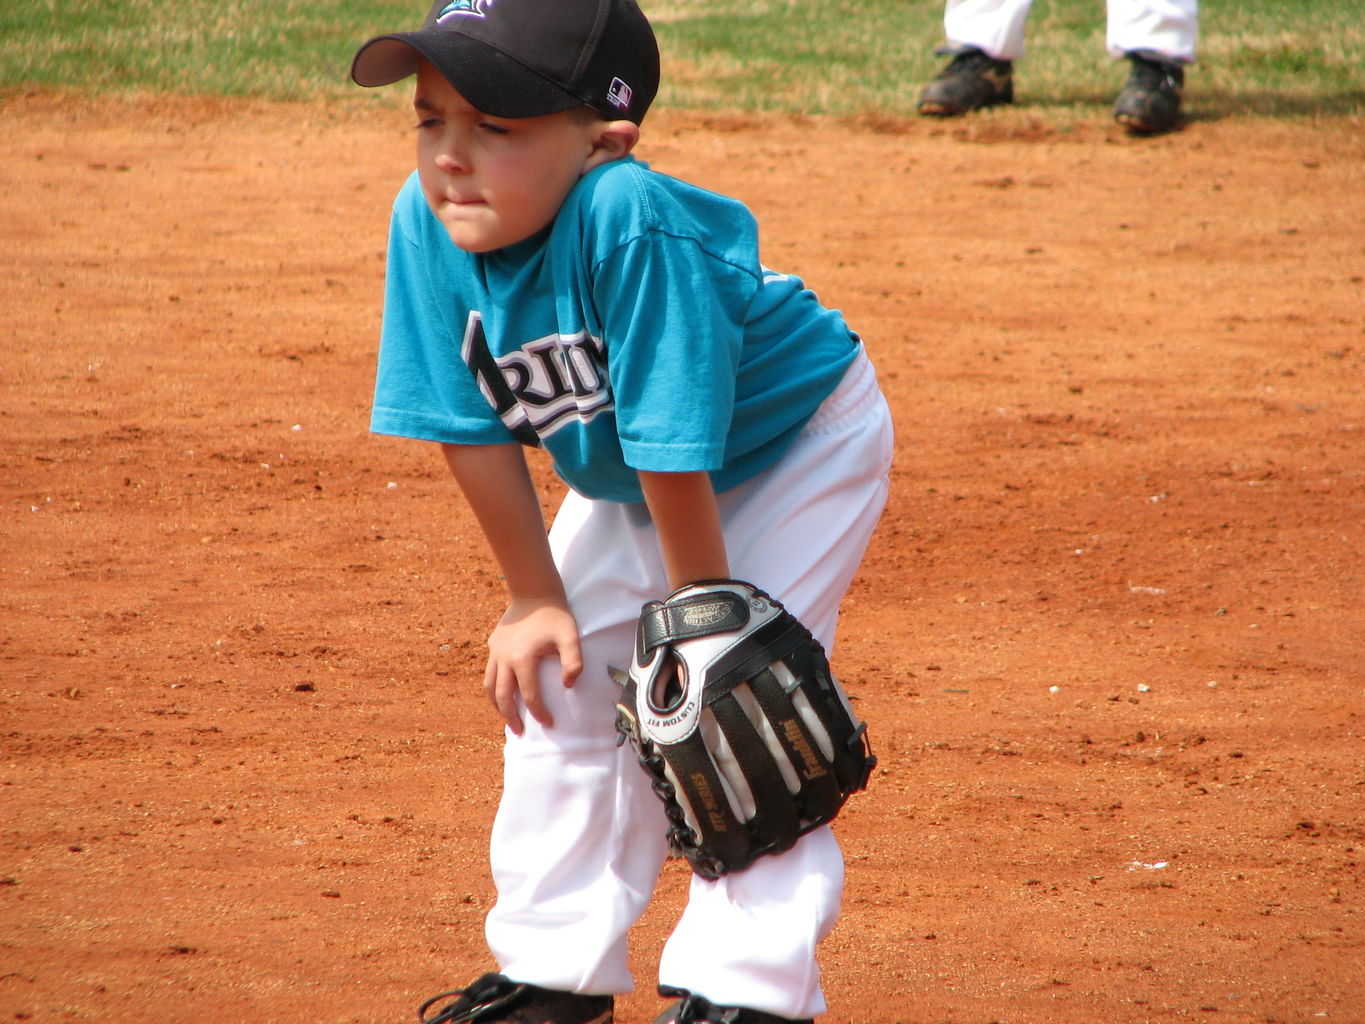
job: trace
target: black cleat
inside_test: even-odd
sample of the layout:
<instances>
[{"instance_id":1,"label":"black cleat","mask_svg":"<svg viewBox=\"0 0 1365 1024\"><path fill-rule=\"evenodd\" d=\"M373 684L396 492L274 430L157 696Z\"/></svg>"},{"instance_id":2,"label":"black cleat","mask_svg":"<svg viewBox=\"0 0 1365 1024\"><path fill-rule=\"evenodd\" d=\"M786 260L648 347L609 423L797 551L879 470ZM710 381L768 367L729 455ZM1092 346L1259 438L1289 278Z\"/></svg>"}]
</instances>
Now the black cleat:
<instances>
[{"instance_id":1,"label":"black cleat","mask_svg":"<svg viewBox=\"0 0 1365 1024\"><path fill-rule=\"evenodd\" d=\"M584 995L563 991L545 989L531 984L515 982L500 974L487 973L466 988L435 996L423 1003L417 1013L422 1024L613 1024L613 998L608 995ZM460 997L441 1006L436 1005L451 997Z\"/></svg>"},{"instance_id":2,"label":"black cleat","mask_svg":"<svg viewBox=\"0 0 1365 1024\"><path fill-rule=\"evenodd\" d=\"M1178 63L1172 62L1144 53L1135 52L1128 55L1132 65L1129 77L1117 99L1114 108L1114 118L1134 134L1151 135L1169 131L1179 123L1185 69Z\"/></svg>"},{"instance_id":3,"label":"black cleat","mask_svg":"<svg viewBox=\"0 0 1365 1024\"><path fill-rule=\"evenodd\" d=\"M979 49L969 49L958 53L946 67L925 88L918 102L918 112L923 115L947 117L960 115L972 110L1013 102L1012 61L994 59Z\"/></svg>"},{"instance_id":4,"label":"black cleat","mask_svg":"<svg viewBox=\"0 0 1365 1024\"><path fill-rule=\"evenodd\" d=\"M683 990L661 986L659 990L661 995L682 997L655 1019L654 1024L814 1024L810 1018L796 1020L761 1011L741 1007L713 1004L701 997Z\"/></svg>"}]
</instances>

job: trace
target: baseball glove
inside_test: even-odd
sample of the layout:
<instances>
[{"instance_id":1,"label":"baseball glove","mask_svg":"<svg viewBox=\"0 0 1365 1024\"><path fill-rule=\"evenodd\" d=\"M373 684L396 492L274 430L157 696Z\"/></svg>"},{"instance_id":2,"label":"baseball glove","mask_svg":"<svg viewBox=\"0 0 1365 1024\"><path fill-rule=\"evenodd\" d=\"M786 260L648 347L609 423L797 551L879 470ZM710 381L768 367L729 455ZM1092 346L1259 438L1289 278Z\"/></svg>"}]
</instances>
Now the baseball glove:
<instances>
[{"instance_id":1,"label":"baseball glove","mask_svg":"<svg viewBox=\"0 0 1365 1024\"><path fill-rule=\"evenodd\" d=\"M866 726L855 717L845 692L831 673L823 648L800 622L767 594L740 580L719 580L689 585L642 607L631 670L612 672L625 689L617 706L617 730L633 744L669 817L669 844L674 855L685 857L698 875L710 879L747 867L760 856L789 850L801 835L834 819L850 795L864 788L876 761L866 741Z\"/></svg>"}]
</instances>

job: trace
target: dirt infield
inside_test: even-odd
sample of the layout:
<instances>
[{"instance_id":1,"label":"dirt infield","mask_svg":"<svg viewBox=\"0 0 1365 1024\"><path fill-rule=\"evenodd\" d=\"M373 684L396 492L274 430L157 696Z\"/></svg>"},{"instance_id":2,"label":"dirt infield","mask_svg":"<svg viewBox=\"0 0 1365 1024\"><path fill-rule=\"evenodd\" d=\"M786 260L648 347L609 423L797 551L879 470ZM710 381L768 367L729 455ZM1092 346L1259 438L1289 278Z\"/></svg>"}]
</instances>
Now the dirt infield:
<instances>
[{"instance_id":1,"label":"dirt infield","mask_svg":"<svg viewBox=\"0 0 1365 1024\"><path fill-rule=\"evenodd\" d=\"M851 867L845 914L824 952L831 1024L1096 1024L1365 1021L1365 612L1365 124L1206 120L1170 137L1138 142L1101 123L1059 134L1019 113L960 124L684 116L656 113L641 152L657 167L748 200L763 223L766 263L801 275L865 335L898 418L893 504L844 613L836 665L871 722L881 767L838 824ZM432 448L366 434L389 198L409 166L406 122L236 102L83 102L31 95L0 106L4 345L0 360L3 515L0 608L0 1020L289 1023L410 1021L416 1002L487 967L480 925L492 892L483 855L498 779L499 729L473 683L501 584ZM622 1024L653 1020L652 965L686 880L672 863L633 948L641 990L619 1002Z\"/></svg>"}]
</instances>

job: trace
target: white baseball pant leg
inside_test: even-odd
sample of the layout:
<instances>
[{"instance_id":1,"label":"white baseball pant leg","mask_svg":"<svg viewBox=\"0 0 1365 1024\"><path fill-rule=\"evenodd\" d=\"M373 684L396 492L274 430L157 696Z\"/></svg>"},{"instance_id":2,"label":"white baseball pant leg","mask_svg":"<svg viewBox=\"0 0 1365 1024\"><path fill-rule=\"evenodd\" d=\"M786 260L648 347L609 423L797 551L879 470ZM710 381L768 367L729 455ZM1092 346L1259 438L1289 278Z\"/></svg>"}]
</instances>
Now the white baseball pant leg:
<instances>
[{"instance_id":1,"label":"white baseball pant leg","mask_svg":"<svg viewBox=\"0 0 1365 1024\"><path fill-rule=\"evenodd\" d=\"M1197 41L1197 0L1108 0L1106 43L1111 54L1118 58L1131 51L1151 51L1181 62L1193 62ZM999 60L1020 60L1025 54L1025 29L1032 0L947 0L944 18L945 35L951 48L974 47Z\"/></svg>"},{"instance_id":2,"label":"white baseball pant leg","mask_svg":"<svg viewBox=\"0 0 1365 1024\"><path fill-rule=\"evenodd\" d=\"M585 671L571 692L557 685L557 665L544 664L545 696L557 724L548 730L529 720L521 738L507 734L503 796L494 825L491 851L498 901L487 919L487 939L505 974L545 986L588 992L629 992L625 934L647 906L665 856L663 809L629 746L616 747L613 707L619 692L605 666L624 666L630 657L640 604L668 592L654 531L643 506L589 501L571 492L556 517L550 536L584 640ZM892 445L890 418L870 364L860 356L778 466L718 497L733 574L774 594L832 652L838 609L886 501ZM795 1018L814 1016L825 1008L814 951L837 917L843 878L843 857L828 827L805 836L794 848L712 883L693 877L687 908L665 947L659 970L661 983L695 992L717 1003L749 1007Z\"/></svg>"},{"instance_id":3,"label":"white baseball pant leg","mask_svg":"<svg viewBox=\"0 0 1365 1024\"><path fill-rule=\"evenodd\" d=\"M1025 27L1032 0L947 0L944 18L945 35L951 48L975 48L998 60L1020 60L1025 53Z\"/></svg>"},{"instance_id":4,"label":"white baseball pant leg","mask_svg":"<svg viewBox=\"0 0 1365 1024\"><path fill-rule=\"evenodd\" d=\"M1194 63L1198 33L1198 0L1108 0L1107 43L1110 54L1117 58L1134 51L1149 51L1180 63Z\"/></svg>"}]
</instances>

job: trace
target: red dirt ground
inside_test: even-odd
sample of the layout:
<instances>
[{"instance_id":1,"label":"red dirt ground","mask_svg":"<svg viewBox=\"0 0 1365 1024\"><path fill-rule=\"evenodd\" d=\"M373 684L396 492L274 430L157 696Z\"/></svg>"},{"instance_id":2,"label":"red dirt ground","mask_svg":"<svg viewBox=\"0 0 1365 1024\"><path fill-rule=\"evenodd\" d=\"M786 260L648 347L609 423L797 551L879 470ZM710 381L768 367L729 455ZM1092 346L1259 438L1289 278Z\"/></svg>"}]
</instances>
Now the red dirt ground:
<instances>
[{"instance_id":1,"label":"red dirt ground","mask_svg":"<svg viewBox=\"0 0 1365 1024\"><path fill-rule=\"evenodd\" d=\"M893 504L846 607L836 665L870 721L882 766L837 824L851 864L845 913L823 956L833 1024L1099 1024L1365 1021L1365 721L1361 551L1365 537L1365 124L1208 118L1164 139L1133 140L1101 122L1061 133L1017 111L958 124L652 115L641 152L657 167L748 200L764 225L767 263L801 275L865 335L898 418ZM4 539L0 650L0 1020L149 1022L392 1022L410 1020L417 1002L486 968L480 923L491 896L483 852L497 785L499 728L474 683L501 586L434 449L366 434L389 199L409 166L406 115L362 117L309 107L162 100L89 102L34 95L0 105L5 344L0 364ZM620 1001L618 1021L647 1024L657 1010L651 968L687 876L672 863L634 944L641 991Z\"/></svg>"}]
</instances>

